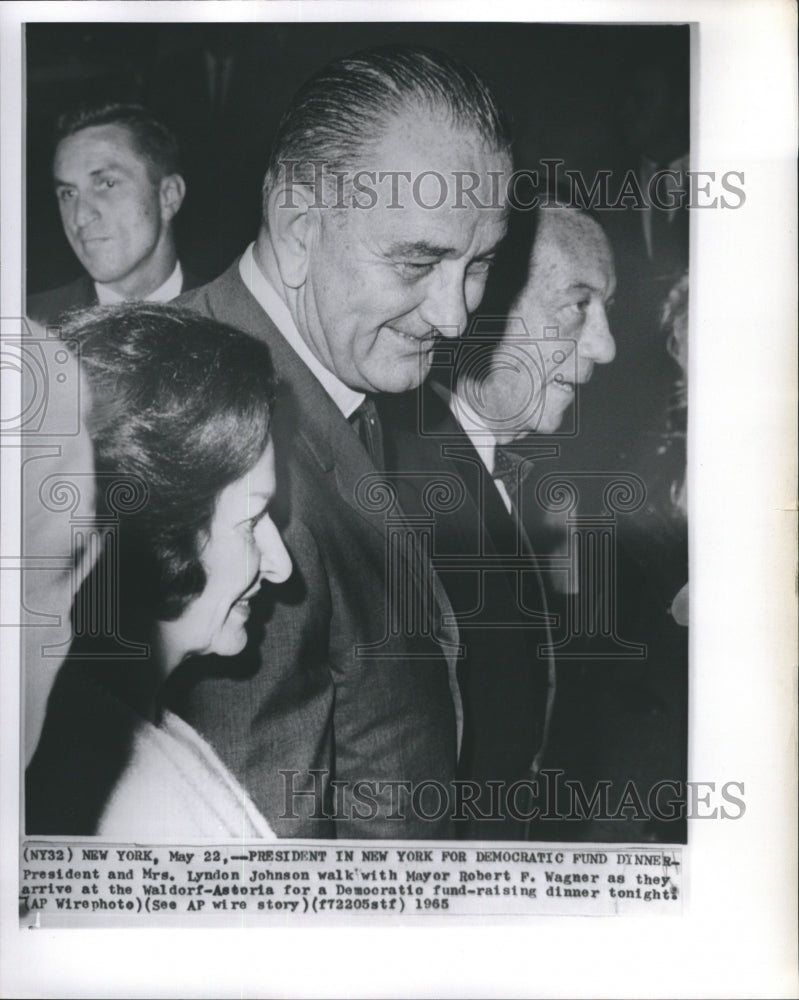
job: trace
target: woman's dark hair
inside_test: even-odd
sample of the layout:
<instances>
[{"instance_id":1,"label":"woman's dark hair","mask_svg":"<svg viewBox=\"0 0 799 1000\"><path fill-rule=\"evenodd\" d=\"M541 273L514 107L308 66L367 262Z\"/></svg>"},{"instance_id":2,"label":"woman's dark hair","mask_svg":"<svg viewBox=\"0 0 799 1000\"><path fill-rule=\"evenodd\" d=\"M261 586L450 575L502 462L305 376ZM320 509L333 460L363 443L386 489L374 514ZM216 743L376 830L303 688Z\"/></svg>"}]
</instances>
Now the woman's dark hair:
<instances>
[{"instance_id":1,"label":"woman's dark hair","mask_svg":"<svg viewBox=\"0 0 799 1000\"><path fill-rule=\"evenodd\" d=\"M61 338L74 346L91 388L92 403L88 424L95 452L98 520L111 514L117 526L123 602L134 601L139 611L159 620L174 620L206 583L200 556L220 492L249 471L267 447L274 394L273 368L266 345L217 321L171 306L137 303L114 307L98 307L74 315L62 328Z\"/></svg>"}]
</instances>

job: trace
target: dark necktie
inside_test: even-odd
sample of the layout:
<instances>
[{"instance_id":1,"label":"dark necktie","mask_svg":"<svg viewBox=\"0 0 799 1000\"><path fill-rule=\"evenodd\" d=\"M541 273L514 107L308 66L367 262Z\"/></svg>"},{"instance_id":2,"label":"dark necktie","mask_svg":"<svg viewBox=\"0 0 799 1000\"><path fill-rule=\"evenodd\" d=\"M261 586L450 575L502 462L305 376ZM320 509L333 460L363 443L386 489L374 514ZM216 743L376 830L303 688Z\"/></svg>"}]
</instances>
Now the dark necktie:
<instances>
[{"instance_id":1,"label":"dark necktie","mask_svg":"<svg viewBox=\"0 0 799 1000\"><path fill-rule=\"evenodd\" d=\"M525 462L525 455L516 452L504 445L496 445L494 460L493 478L502 482L507 492L517 517L520 509L519 502L521 485L534 466L531 461Z\"/></svg>"},{"instance_id":2,"label":"dark necktie","mask_svg":"<svg viewBox=\"0 0 799 1000\"><path fill-rule=\"evenodd\" d=\"M380 424L374 399L368 394L350 417L349 420L377 469L383 471L385 467L382 436Z\"/></svg>"},{"instance_id":3,"label":"dark necktie","mask_svg":"<svg viewBox=\"0 0 799 1000\"><path fill-rule=\"evenodd\" d=\"M520 534L516 537L521 544L521 551L532 558L533 573L527 574L527 606L544 614L548 613L545 587L528 537L521 520L520 494L523 482L532 470L534 463L525 456L503 445L496 445L492 478L502 482L511 500L512 508L511 517ZM529 767L529 777L537 774L547 742L555 694L555 660L549 651L546 655L547 675L546 707L544 711L540 745ZM551 645L552 640L548 626L542 639L547 645Z\"/></svg>"}]
</instances>

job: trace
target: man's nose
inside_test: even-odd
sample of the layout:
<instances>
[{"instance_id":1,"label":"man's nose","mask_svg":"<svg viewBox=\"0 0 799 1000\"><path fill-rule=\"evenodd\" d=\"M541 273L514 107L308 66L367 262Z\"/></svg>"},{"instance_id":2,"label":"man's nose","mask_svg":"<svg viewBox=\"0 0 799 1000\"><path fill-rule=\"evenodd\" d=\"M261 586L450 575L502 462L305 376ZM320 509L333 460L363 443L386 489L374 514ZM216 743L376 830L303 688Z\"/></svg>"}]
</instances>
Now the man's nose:
<instances>
[{"instance_id":1,"label":"man's nose","mask_svg":"<svg viewBox=\"0 0 799 1000\"><path fill-rule=\"evenodd\" d=\"M278 530L271 518L266 516L259 522L256 534L256 542L261 554L260 569L262 576L273 583L280 583L284 581L290 576L292 569L291 559Z\"/></svg>"},{"instance_id":2,"label":"man's nose","mask_svg":"<svg viewBox=\"0 0 799 1000\"><path fill-rule=\"evenodd\" d=\"M98 209L90 195L82 194L75 197L73 205L73 223L76 228L80 229L91 223L98 217L99 213Z\"/></svg>"},{"instance_id":3,"label":"man's nose","mask_svg":"<svg viewBox=\"0 0 799 1000\"><path fill-rule=\"evenodd\" d=\"M465 289L464 276L457 267L448 268L443 263L431 277L420 313L426 325L437 330L445 338L457 338L465 332L468 315Z\"/></svg>"},{"instance_id":4,"label":"man's nose","mask_svg":"<svg viewBox=\"0 0 799 1000\"><path fill-rule=\"evenodd\" d=\"M584 328L580 337L578 351L581 356L589 359L595 363L603 364L613 361L616 353L615 341L610 330L604 307L598 307Z\"/></svg>"}]
</instances>

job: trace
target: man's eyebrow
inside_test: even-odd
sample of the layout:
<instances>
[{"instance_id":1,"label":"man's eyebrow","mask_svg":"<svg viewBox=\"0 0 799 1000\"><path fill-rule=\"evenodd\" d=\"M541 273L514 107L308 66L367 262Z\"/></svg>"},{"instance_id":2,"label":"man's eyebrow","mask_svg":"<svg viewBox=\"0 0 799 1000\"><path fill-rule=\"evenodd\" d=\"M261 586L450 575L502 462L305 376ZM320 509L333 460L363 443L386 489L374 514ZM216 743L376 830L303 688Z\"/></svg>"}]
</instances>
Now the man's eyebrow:
<instances>
[{"instance_id":1,"label":"man's eyebrow","mask_svg":"<svg viewBox=\"0 0 799 1000\"><path fill-rule=\"evenodd\" d=\"M123 164L116 161L108 161L108 162L90 172L90 177L96 177L107 172L117 172L125 174L130 172ZM54 187L63 186L75 186L73 182L67 181L54 176L53 181Z\"/></svg>"},{"instance_id":2,"label":"man's eyebrow","mask_svg":"<svg viewBox=\"0 0 799 1000\"><path fill-rule=\"evenodd\" d=\"M564 290L563 295L567 296L575 294L581 294L590 293L595 295L602 299L605 303L609 302L615 293L615 283L607 288L587 282L576 282L569 286Z\"/></svg>"},{"instance_id":3,"label":"man's eyebrow","mask_svg":"<svg viewBox=\"0 0 799 1000\"><path fill-rule=\"evenodd\" d=\"M432 257L440 259L456 253L455 248L433 244L424 240L401 240L390 243L385 252L387 256L398 257Z\"/></svg>"},{"instance_id":4,"label":"man's eyebrow","mask_svg":"<svg viewBox=\"0 0 799 1000\"><path fill-rule=\"evenodd\" d=\"M566 288L566 293L579 292L593 292L599 294L603 294L605 290L595 285L585 282L576 282Z\"/></svg>"}]
</instances>

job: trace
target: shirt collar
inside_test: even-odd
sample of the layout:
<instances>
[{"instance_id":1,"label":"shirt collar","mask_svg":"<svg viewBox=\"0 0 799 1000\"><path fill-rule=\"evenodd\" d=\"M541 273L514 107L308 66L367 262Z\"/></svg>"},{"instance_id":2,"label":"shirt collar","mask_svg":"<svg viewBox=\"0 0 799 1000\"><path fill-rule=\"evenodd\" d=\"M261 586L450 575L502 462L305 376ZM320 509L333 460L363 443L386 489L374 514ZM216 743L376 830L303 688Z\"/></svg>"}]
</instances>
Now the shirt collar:
<instances>
[{"instance_id":1,"label":"shirt collar","mask_svg":"<svg viewBox=\"0 0 799 1000\"><path fill-rule=\"evenodd\" d=\"M437 383L431 382L431 386L446 402L462 430L466 433L490 475L493 475L495 463L495 454L497 443L494 433L479 416L461 394L449 392L445 387Z\"/></svg>"},{"instance_id":2,"label":"shirt collar","mask_svg":"<svg viewBox=\"0 0 799 1000\"><path fill-rule=\"evenodd\" d=\"M342 382L321 363L303 340L287 306L275 288L262 272L255 261L252 242L243 255L239 264L239 272L244 283L288 343L321 384L345 418L349 418L365 399L365 395L352 389Z\"/></svg>"},{"instance_id":3,"label":"shirt collar","mask_svg":"<svg viewBox=\"0 0 799 1000\"><path fill-rule=\"evenodd\" d=\"M167 302L179 296L182 290L183 280L182 268L178 259L172 272L165 282L145 297L143 301L156 302ZM116 305L128 300L106 285L94 281L97 297L99 305Z\"/></svg>"}]
</instances>

